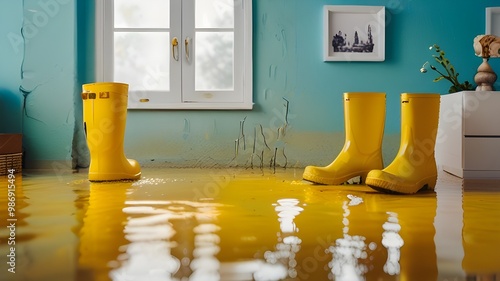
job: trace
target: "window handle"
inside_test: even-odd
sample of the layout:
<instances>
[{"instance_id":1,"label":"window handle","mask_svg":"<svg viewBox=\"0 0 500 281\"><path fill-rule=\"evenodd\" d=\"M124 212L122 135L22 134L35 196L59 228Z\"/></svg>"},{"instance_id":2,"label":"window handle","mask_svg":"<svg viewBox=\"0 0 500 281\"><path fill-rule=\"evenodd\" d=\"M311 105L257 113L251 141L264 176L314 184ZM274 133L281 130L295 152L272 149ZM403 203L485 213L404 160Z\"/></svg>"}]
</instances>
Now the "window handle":
<instances>
[{"instance_id":1,"label":"window handle","mask_svg":"<svg viewBox=\"0 0 500 281\"><path fill-rule=\"evenodd\" d=\"M179 59L178 42L177 36L172 39L171 46L172 44L172 55L174 59L174 60L178 61Z\"/></svg>"},{"instance_id":2,"label":"window handle","mask_svg":"<svg viewBox=\"0 0 500 281\"><path fill-rule=\"evenodd\" d=\"M189 61L190 59L189 46L191 39L190 37L186 37L185 40L185 53L186 61L190 62Z\"/></svg>"}]
</instances>

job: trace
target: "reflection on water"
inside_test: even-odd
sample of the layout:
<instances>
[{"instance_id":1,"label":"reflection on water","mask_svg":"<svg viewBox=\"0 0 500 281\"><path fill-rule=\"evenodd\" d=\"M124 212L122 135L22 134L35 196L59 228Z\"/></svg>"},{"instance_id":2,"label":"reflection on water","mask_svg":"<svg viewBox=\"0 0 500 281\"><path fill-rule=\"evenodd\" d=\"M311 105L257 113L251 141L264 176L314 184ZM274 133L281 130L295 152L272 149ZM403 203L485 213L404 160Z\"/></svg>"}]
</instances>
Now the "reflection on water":
<instances>
[{"instance_id":1,"label":"reflection on water","mask_svg":"<svg viewBox=\"0 0 500 281\"><path fill-rule=\"evenodd\" d=\"M80 186L76 189L78 196L75 201L76 206L83 208L81 216L81 226L76 234L79 238L78 251L78 280L109 280L107 276L111 267L116 267L115 259L121 254L120 248L128 243L124 235L124 222L127 218L126 214L121 210L124 209L127 192L131 186L131 183L104 183L100 184L90 184L87 190ZM87 205L83 203L87 200Z\"/></svg>"},{"instance_id":2,"label":"reflection on water","mask_svg":"<svg viewBox=\"0 0 500 281\"><path fill-rule=\"evenodd\" d=\"M386 222L381 226L384 230L382 237L382 244L387 250L387 260L384 266L384 272L390 275L396 275L400 273L400 266L399 262L400 258L400 248L405 244L402 238L399 234L401 227L398 222L397 213L391 212L387 212L388 218Z\"/></svg>"},{"instance_id":3,"label":"reflection on water","mask_svg":"<svg viewBox=\"0 0 500 281\"><path fill-rule=\"evenodd\" d=\"M218 252L220 239L216 232L220 229L214 222L217 217L219 204L176 200L178 201L160 200L136 200L135 198L151 198L151 191L143 187L157 185L163 181L156 179L150 179L141 183L90 183L89 204L80 233L80 266L94 272L92 278L96 280L106 280L107 274L114 281L142 280L144 279L152 281L179 280L175 276L180 270L189 276L189 280L220 280L219 275L220 263L215 257ZM180 246L187 247L173 255L173 251L178 250ZM110 271L102 265L107 265Z\"/></svg>"},{"instance_id":4,"label":"reflection on water","mask_svg":"<svg viewBox=\"0 0 500 281\"><path fill-rule=\"evenodd\" d=\"M364 274L368 271L368 267L366 265L359 262L360 259L367 259L368 255L366 251L367 247L365 242L366 238L360 235L349 235L349 217L350 213L349 206L353 206L361 204L363 202L362 198L349 194L348 197L351 202L344 201L342 206L343 212L343 237L336 240L335 246L331 246L328 250L332 254L333 258L329 265L333 276L333 280L344 281L359 281L364 280ZM375 248L375 244L371 242L371 248Z\"/></svg>"},{"instance_id":5,"label":"reflection on water","mask_svg":"<svg viewBox=\"0 0 500 281\"><path fill-rule=\"evenodd\" d=\"M156 281L219 280L316 280L454 280L459 281L499 279L500 225L500 192L460 191L460 181L439 182L435 192L425 192L410 196L380 194L363 185L329 186L314 186L301 182L296 173L269 174L244 170L218 171L217 178L199 170L177 170L166 175L164 170L144 170L144 179L134 182L104 183L89 183L83 174L66 175L62 182L57 176L37 175L24 176L18 185L19 226L16 230L17 273L11 280L127 281L136 280ZM1 261L5 266L7 231L1 229ZM2 225L6 224L5 193L0 197ZM446 251L451 246L461 248L454 251ZM0 184L6 185L5 178L1 178ZM451 189L456 196L448 196Z\"/></svg>"},{"instance_id":6,"label":"reflection on water","mask_svg":"<svg viewBox=\"0 0 500 281\"><path fill-rule=\"evenodd\" d=\"M130 242L119 249L124 253L120 257L120 264L118 268L111 271L112 280L137 280L144 278L151 280L177 280L173 277L179 270L181 266L181 260L184 265L189 264L190 272L190 280L219 280L219 274L220 262L214 257L219 251L220 238L217 234L219 227L213 223L217 215L216 204L200 203L185 201L127 201L123 212L128 215L124 230L125 238ZM184 236L176 236L176 228L178 221L190 221L194 227L188 230L194 232L194 241L190 241L193 237L192 235ZM172 255L172 250L177 248L179 244L183 245L192 243L194 247L189 255L176 257ZM188 241L178 240L188 238Z\"/></svg>"},{"instance_id":7,"label":"reflection on water","mask_svg":"<svg viewBox=\"0 0 500 281\"><path fill-rule=\"evenodd\" d=\"M278 220L280 228L280 232L277 233L277 238L278 242L275 247L275 250L265 252L264 256L266 263L261 266L260 269L255 272L254 277L256 281L265 280L282 280L288 277L294 278L297 277L297 272L296 268L297 264L296 258L296 254L300 249L301 239L297 236L299 231L294 220L303 210L303 208L299 206L300 202L298 199L290 198L276 200L278 203L273 204L278 215Z\"/></svg>"},{"instance_id":8,"label":"reflection on water","mask_svg":"<svg viewBox=\"0 0 500 281\"><path fill-rule=\"evenodd\" d=\"M12 234L7 227L0 227L0 280L57 280L72 279L75 272L75 243L76 239L72 231L76 224L72 199L73 194L71 190L68 191L66 182L60 182L56 176L48 176L43 174L31 175L15 174L16 194L15 199L15 220L16 228ZM5 225L8 213L6 197L9 183L7 176L0 176L0 224ZM15 252L15 274L7 271L10 266L7 262L7 255ZM15 235L15 244L7 245L5 237L11 237Z\"/></svg>"},{"instance_id":9,"label":"reflection on water","mask_svg":"<svg viewBox=\"0 0 500 281\"><path fill-rule=\"evenodd\" d=\"M388 221L397 233L392 233L394 239L391 242L391 247L387 249L389 255L398 250L400 255L399 265L400 269L392 280L397 280L396 278L403 280L414 280L417 276L423 280L438 280L438 276L436 250L436 242L434 239L436 232L433 222L436 216L437 200L435 192L424 192L419 194L411 196L397 196L386 202L379 202L389 216ZM386 263L384 269L391 267ZM391 255L386 259L391 262ZM387 271L391 276L394 272Z\"/></svg>"},{"instance_id":10,"label":"reflection on water","mask_svg":"<svg viewBox=\"0 0 500 281\"><path fill-rule=\"evenodd\" d=\"M500 280L500 197L498 192L484 192L470 191L463 194L463 227L462 234L463 240L464 258L461 264L467 275L467 281L479 280Z\"/></svg>"}]
</instances>

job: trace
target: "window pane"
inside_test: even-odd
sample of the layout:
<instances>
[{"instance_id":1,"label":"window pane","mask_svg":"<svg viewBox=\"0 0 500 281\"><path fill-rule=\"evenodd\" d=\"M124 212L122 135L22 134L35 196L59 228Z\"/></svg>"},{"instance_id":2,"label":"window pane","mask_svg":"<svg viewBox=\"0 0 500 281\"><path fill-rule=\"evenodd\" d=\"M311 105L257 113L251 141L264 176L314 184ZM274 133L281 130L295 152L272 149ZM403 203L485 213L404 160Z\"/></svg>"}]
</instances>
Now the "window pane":
<instances>
[{"instance_id":1,"label":"window pane","mask_svg":"<svg viewBox=\"0 0 500 281\"><path fill-rule=\"evenodd\" d=\"M116 32L114 40L114 75L115 81L129 84L131 90L163 90L169 91L170 85L169 73L170 73L169 65L170 55L169 32Z\"/></svg>"},{"instance_id":2,"label":"window pane","mask_svg":"<svg viewBox=\"0 0 500 281\"><path fill-rule=\"evenodd\" d=\"M233 80L234 56L233 52L234 38L233 32L196 32L196 38L195 51L196 55L195 60L195 90L199 91L208 90L233 90Z\"/></svg>"},{"instance_id":3,"label":"window pane","mask_svg":"<svg viewBox=\"0 0 500 281\"><path fill-rule=\"evenodd\" d=\"M114 28L170 28L170 0L114 0Z\"/></svg>"},{"instance_id":4,"label":"window pane","mask_svg":"<svg viewBox=\"0 0 500 281\"><path fill-rule=\"evenodd\" d=\"M195 28L233 28L234 24L234 0L196 0L195 5Z\"/></svg>"}]
</instances>

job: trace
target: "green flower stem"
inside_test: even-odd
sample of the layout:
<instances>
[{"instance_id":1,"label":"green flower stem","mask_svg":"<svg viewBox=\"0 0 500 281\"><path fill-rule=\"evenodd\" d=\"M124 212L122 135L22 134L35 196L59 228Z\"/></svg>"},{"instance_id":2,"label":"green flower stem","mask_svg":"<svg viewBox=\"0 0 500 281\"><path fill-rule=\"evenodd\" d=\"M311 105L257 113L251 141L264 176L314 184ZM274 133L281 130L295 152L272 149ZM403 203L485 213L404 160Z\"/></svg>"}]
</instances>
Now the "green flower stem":
<instances>
[{"instance_id":1,"label":"green flower stem","mask_svg":"<svg viewBox=\"0 0 500 281\"><path fill-rule=\"evenodd\" d=\"M440 75L432 81L437 82L443 79L448 80L453 85L449 89L449 93L455 92L463 90L469 90L473 89L473 85L466 81L464 83L460 83L458 79L459 73L455 71L455 68L445 56L445 52L441 50L438 45L434 44L428 49L436 51L440 56L432 55L435 61L441 65L444 68L445 72L440 71L434 66L429 64L430 68L435 71ZM421 70L422 74L426 72L424 68L427 61L423 66Z\"/></svg>"}]
</instances>

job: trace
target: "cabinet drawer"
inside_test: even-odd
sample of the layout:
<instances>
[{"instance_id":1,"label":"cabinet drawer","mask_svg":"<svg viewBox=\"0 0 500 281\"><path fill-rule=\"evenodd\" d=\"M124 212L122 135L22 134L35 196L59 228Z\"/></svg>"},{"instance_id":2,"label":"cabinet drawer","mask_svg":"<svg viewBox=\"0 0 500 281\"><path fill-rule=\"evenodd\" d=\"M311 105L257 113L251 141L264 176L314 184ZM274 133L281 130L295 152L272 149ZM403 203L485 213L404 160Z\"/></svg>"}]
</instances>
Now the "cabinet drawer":
<instances>
[{"instance_id":1,"label":"cabinet drawer","mask_svg":"<svg viewBox=\"0 0 500 281\"><path fill-rule=\"evenodd\" d=\"M463 93L463 116L464 136L500 136L500 92L494 92L488 91L482 92L468 91Z\"/></svg>"},{"instance_id":2,"label":"cabinet drawer","mask_svg":"<svg viewBox=\"0 0 500 281\"><path fill-rule=\"evenodd\" d=\"M463 148L464 149L463 160L464 170L500 170L500 137L491 137L487 138L477 137L472 138L468 137L464 139Z\"/></svg>"}]
</instances>

